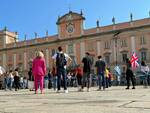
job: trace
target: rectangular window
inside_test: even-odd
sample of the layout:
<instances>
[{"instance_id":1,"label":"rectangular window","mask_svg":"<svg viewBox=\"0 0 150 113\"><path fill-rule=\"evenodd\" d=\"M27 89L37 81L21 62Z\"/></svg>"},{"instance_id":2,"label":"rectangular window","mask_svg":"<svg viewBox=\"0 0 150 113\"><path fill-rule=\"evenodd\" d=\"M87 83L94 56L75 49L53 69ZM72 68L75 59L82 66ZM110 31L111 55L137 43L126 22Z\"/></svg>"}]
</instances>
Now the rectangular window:
<instances>
[{"instance_id":1,"label":"rectangular window","mask_svg":"<svg viewBox=\"0 0 150 113\"><path fill-rule=\"evenodd\" d=\"M125 39L124 42L124 47L127 47L127 43Z\"/></svg>"},{"instance_id":2,"label":"rectangular window","mask_svg":"<svg viewBox=\"0 0 150 113\"><path fill-rule=\"evenodd\" d=\"M94 44L91 40L90 43L89 41L87 45L88 51L94 51Z\"/></svg>"},{"instance_id":3,"label":"rectangular window","mask_svg":"<svg viewBox=\"0 0 150 113\"><path fill-rule=\"evenodd\" d=\"M105 58L106 63L109 64L110 62L110 56L108 55L106 55Z\"/></svg>"},{"instance_id":4,"label":"rectangular window","mask_svg":"<svg viewBox=\"0 0 150 113\"><path fill-rule=\"evenodd\" d=\"M68 52L69 54L73 54L74 52L73 44L69 44L68 47Z\"/></svg>"},{"instance_id":5,"label":"rectangular window","mask_svg":"<svg viewBox=\"0 0 150 113\"><path fill-rule=\"evenodd\" d=\"M13 56L11 55L8 56L8 61L11 62L13 61Z\"/></svg>"},{"instance_id":6,"label":"rectangular window","mask_svg":"<svg viewBox=\"0 0 150 113\"><path fill-rule=\"evenodd\" d=\"M142 44L146 44L146 41L144 36L141 36L140 38L140 42L141 46Z\"/></svg>"},{"instance_id":7,"label":"rectangular window","mask_svg":"<svg viewBox=\"0 0 150 113\"><path fill-rule=\"evenodd\" d=\"M126 52L125 54L124 52L122 55L122 61L125 62L126 62L127 56Z\"/></svg>"},{"instance_id":8,"label":"rectangular window","mask_svg":"<svg viewBox=\"0 0 150 113\"><path fill-rule=\"evenodd\" d=\"M110 47L110 43L111 42L107 41L103 44L105 44L104 47L105 49L109 49Z\"/></svg>"},{"instance_id":9,"label":"rectangular window","mask_svg":"<svg viewBox=\"0 0 150 113\"><path fill-rule=\"evenodd\" d=\"M144 51L142 51L141 54L141 60L142 60L146 61L147 59L147 53Z\"/></svg>"},{"instance_id":10,"label":"rectangular window","mask_svg":"<svg viewBox=\"0 0 150 113\"><path fill-rule=\"evenodd\" d=\"M121 42L120 46L121 44L121 47L127 47L127 43L126 40L121 40L120 44Z\"/></svg>"},{"instance_id":11,"label":"rectangular window","mask_svg":"<svg viewBox=\"0 0 150 113\"><path fill-rule=\"evenodd\" d=\"M18 59L21 60L22 60L22 54L19 54Z\"/></svg>"}]
</instances>

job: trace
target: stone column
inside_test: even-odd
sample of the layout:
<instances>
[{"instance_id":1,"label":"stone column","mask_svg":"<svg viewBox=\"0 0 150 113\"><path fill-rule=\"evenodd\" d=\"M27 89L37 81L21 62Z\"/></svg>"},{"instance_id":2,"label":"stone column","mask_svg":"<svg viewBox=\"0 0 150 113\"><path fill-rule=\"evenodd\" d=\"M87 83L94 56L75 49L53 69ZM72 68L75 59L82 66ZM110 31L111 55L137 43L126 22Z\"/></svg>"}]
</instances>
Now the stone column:
<instances>
[{"instance_id":1,"label":"stone column","mask_svg":"<svg viewBox=\"0 0 150 113\"><path fill-rule=\"evenodd\" d=\"M112 62L116 62L116 51L117 53L116 46L116 40L114 38L113 42L113 46L114 52L113 53L114 57L114 61Z\"/></svg>"},{"instance_id":2,"label":"stone column","mask_svg":"<svg viewBox=\"0 0 150 113\"><path fill-rule=\"evenodd\" d=\"M24 60L24 70L27 70L27 54L28 53L24 52L24 58L23 56Z\"/></svg>"},{"instance_id":3,"label":"stone column","mask_svg":"<svg viewBox=\"0 0 150 113\"><path fill-rule=\"evenodd\" d=\"M3 38L3 48L6 48L6 41L7 37L8 37L6 33L5 34Z\"/></svg>"},{"instance_id":4,"label":"stone column","mask_svg":"<svg viewBox=\"0 0 150 113\"><path fill-rule=\"evenodd\" d=\"M6 53L3 53L3 66L6 70Z\"/></svg>"},{"instance_id":5,"label":"stone column","mask_svg":"<svg viewBox=\"0 0 150 113\"><path fill-rule=\"evenodd\" d=\"M101 55L100 54L101 49L100 51L101 47L100 49L101 41L97 41L97 55Z\"/></svg>"},{"instance_id":6,"label":"stone column","mask_svg":"<svg viewBox=\"0 0 150 113\"><path fill-rule=\"evenodd\" d=\"M49 51L50 50L46 49L46 66L49 67Z\"/></svg>"},{"instance_id":7,"label":"stone column","mask_svg":"<svg viewBox=\"0 0 150 113\"><path fill-rule=\"evenodd\" d=\"M16 52L14 55L14 66L13 66L15 70L16 66Z\"/></svg>"},{"instance_id":8,"label":"stone column","mask_svg":"<svg viewBox=\"0 0 150 113\"><path fill-rule=\"evenodd\" d=\"M80 45L80 50L81 54L80 58L82 61L82 59L85 55L85 42L81 42Z\"/></svg>"}]
</instances>

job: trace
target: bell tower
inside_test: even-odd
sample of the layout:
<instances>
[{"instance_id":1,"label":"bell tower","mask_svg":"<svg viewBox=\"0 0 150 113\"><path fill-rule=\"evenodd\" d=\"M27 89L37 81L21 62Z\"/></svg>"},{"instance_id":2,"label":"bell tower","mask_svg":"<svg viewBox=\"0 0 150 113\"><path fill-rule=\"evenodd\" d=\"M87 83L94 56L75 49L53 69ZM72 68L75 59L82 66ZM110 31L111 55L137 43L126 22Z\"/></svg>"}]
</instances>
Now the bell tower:
<instances>
[{"instance_id":1,"label":"bell tower","mask_svg":"<svg viewBox=\"0 0 150 113\"><path fill-rule=\"evenodd\" d=\"M83 29L84 31L83 26L83 22L85 19L83 16L82 10L80 14L70 11L68 11L70 12L66 14L61 17L58 17L57 23L56 23L58 27L58 34L60 39L69 38L83 35Z\"/></svg>"}]
</instances>

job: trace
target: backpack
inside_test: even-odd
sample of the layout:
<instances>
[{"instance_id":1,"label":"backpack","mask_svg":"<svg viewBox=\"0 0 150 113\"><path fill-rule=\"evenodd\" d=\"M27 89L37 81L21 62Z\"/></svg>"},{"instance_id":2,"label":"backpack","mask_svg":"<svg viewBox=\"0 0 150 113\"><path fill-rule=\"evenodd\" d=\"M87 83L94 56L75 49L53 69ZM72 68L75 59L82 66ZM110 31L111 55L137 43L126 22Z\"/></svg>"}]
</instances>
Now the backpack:
<instances>
[{"instance_id":1,"label":"backpack","mask_svg":"<svg viewBox=\"0 0 150 113\"><path fill-rule=\"evenodd\" d=\"M56 66L60 68L64 68L64 67L67 63L67 61L66 61L64 53L57 53L56 62Z\"/></svg>"}]
</instances>

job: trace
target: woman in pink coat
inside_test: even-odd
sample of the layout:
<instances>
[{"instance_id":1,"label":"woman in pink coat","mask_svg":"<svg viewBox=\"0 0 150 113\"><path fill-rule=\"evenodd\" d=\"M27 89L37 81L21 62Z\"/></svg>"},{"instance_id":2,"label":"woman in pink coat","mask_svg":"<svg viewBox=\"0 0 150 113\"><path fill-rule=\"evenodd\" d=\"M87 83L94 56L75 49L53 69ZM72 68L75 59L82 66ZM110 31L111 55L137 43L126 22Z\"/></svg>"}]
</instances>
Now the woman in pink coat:
<instances>
[{"instance_id":1,"label":"woman in pink coat","mask_svg":"<svg viewBox=\"0 0 150 113\"><path fill-rule=\"evenodd\" d=\"M33 61L32 67L32 71L34 76L34 80L35 94L39 93L38 92L38 82L40 82L40 86L41 94L43 93L43 88L44 76L46 73L46 66L44 56L42 52L40 51L39 50L36 54L36 57Z\"/></svg>"}]
</instances>

